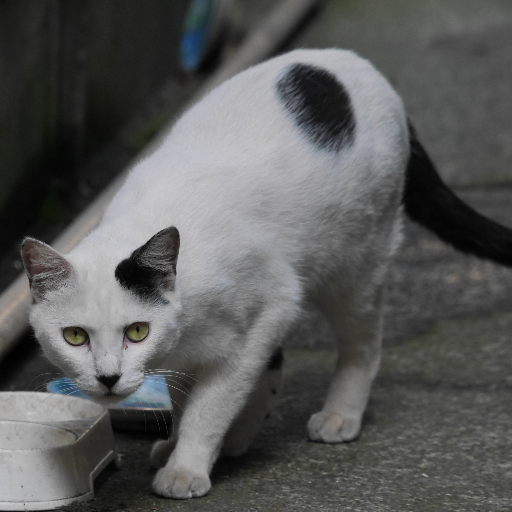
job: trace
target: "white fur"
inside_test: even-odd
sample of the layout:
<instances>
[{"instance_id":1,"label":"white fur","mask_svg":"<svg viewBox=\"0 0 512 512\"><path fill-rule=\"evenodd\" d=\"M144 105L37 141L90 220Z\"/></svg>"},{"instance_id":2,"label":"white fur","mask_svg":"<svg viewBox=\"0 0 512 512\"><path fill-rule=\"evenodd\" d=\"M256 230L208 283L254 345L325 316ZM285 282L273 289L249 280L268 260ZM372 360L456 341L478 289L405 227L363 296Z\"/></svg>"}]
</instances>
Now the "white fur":
<instances>
[{"instance_id":1,"label":"white fur","mask_svg":"<svg viewBox=\"0 0 512 512\"><path fill-rule=\"evenodd\" d=\"M303 300L316 300L331 320L339 339L339 363L323 410L312 417L308 427L312 440L339 442L356 438L379 360L382 286L389 260L400 239L402 187L409 150L406 117L400 99L384 78L366 61L345 50L299 50L273 59L242 73L220 86L187 112L155 152L135 166L107 210L100 225L66 257L75 270L68 286L52 291L32 308L30 319L47 356L73 378L79 387L102 403L109 402L96 375L123 374L113 389L120 399L140 386L145 370L157 367L193 373L198 383L190 388L190 398L174 396L184 406L175 447L166 465L156 474L154 490L164 496L182 498L204 495L211 488L208 475L222 447L223 439L256 386L274 349L281 344L300 313ZM316 148L298 128L277 97L276 84L290 63L308 63L331 70L350 94L356 122L355 142L337 153ZM119 286L113 275L117 264L161 229L176 226L182 237L174 291L166 293L168 306L145 305ZM73 348L62 340L61 328L77 324L90 333L91 345ZM138 320L150 323L149 338L138 344L123 342L123 327ZM243 450L255 433L243 434L241 426L228 450L235 454Z\"/></svg>"}]
</instances>

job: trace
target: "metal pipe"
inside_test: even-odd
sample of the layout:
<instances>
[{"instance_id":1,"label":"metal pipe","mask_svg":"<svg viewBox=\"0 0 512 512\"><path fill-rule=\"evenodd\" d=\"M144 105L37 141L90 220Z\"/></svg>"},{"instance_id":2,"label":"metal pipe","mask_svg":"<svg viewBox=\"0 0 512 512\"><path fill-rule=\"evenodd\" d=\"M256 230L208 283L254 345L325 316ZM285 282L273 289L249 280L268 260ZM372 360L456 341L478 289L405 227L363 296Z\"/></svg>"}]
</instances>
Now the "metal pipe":
<instances>
[{"instance_id":1,"label":"metal pipe","mask_svg":"<svg viewBox=\"0 0 512 512\"><path fill-rule=\"evenodd\" d=\"M324 0L281 0L254 29L233 56L224 63L200 88L192 103L226 80L243 70L271 56L287 39L294 30L316 6ZM22 273L0 297L0 359L15 345L28 326L28 313L31 300L27 277ZM51 244L58 251L65 254L75 246L99 223L105 209L126 178L127 170L118 176L76 220ZM169 129L164 128L163 133Z\"/></svg>"},{"instance_id":2,"label":"metal pipe","mask_svg":"<svg viewBox=\"0 0 512 512\"><path fill-rule=\"evenodd\" d=\"M214 88L241 71L269 57L287 41L289 37L294 31L316 7L320 5L325 0L281 0L249 35L234 55L213 74L205 83L199 92L199 97L206 94Z\"/></svg>"}]
</instances>

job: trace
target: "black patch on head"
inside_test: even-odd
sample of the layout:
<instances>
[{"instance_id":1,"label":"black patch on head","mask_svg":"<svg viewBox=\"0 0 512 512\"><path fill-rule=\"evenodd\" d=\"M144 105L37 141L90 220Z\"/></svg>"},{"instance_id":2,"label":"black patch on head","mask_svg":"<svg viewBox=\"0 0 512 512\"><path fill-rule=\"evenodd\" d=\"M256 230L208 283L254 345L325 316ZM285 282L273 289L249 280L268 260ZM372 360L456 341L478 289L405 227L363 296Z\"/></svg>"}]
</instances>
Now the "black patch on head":
<instances>
[{"instance_id":1,"label":"black patch on head","mask_svg":"<svg viewBox=\"0 0 512 512\"><path fill-rule=\"evenodd\" d=\"M353 142L356 124L349 95L342 83L331 73L323 69L310 65L297 63L291 66L287 72L277 83L277 91L280 99L288 112L292 114L296 123L317 147L331 151L339 151Z\"/></svg>"},{"instance_id":2,"label":"black patch on head","mask_svg":"<svg viewBox=\"0 0 512 512\"><path fill-rule=\"evenodd\" d=\"M164 276L158 270L141 265L135 251L130 257L120 262L115 271L115 277L122 287L130 291L142 300L164 305L169 303L161 294L160 289L158 284Z\"/></svg>"},{"instance_id":3,"label":"black patch on head","mask_svg":"<svg viewBox=\"0 0 512 512\"><path fill-rule=\"evenodd\" d=\"M282 366L284 359L282 348L278 348L274 353L269 361L267 365L267 369L270 370L279 370Z\"/></svg>"},{"instance_id":4,"label":"black patch on head","mask_svg":"<svg viewBox=\"0 0 512 512\"><path fill-rule=\"evenodd\" d=\"M122 287L130 291L144 301L149 301L158 305L168 304L162 293L173 289L176 272L176 264L179 248L179 234L176 228L172 227L160 231L145 244L137 249L126 259L120 262L115 271L115 277Z\"/></svg>"}]
</instances>

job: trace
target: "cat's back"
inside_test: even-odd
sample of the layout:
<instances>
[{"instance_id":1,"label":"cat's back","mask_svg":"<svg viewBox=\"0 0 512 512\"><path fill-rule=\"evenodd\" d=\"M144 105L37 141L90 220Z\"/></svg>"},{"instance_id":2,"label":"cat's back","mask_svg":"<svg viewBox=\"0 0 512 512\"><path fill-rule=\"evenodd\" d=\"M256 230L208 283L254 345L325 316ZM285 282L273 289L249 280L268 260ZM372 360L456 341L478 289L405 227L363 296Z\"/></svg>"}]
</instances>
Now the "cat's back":
<instances>
[{"instance_id":1,"label":"cat's back","mask_svg":"<svg viewBox=\"0 0 512 512\"><path fill-rule=\"evenodd\" d=\"M385 209L390 197L394 197L391 209L397 206L408 149L406 118L401 101L390 85L368 62L348 50L297 50L253 67L222 84L192 107L176 124L159 149L135 168L123 189L105 216L114 219L123 211L130 211L140 229L140 239L172 224L184 231L210 230L233 223L265 227L270 236L291 248L304 237L327 237L337 230L343 239L342 224L349 226L352 218L362 219L361 212Z\"/></svg>"},{"instance_id":2,"label":"cat's back","mask_svg":"<svg viewBox=\"0 0 512 512\"><path fill-rule=\"evenodd\" d=\"M166 197L175 194L182 200L189 192L197 198L202 192L209 195L214 190L227 201L243 197L247 199L261 191L285 187L291 195L295 186L309 179L311 185L332 187L333 183L346 183L369 172L377 179L405 158L408 151L408 139L405 113L400 99L391 86L369 62L350 51L332 50L297 50L252 67L222 84L193 106L176 124L157 152L139 167L145 185L160 190L164 187ZM380 162L380 171L375 175L374 162Z\"/></svg>"},{"instance_id":3,"label":"cat's back","mask_svg":"<svg viewBox=\"0 0 512 512\"><path fill-rule=\"evenodd\" d=\"M322 50L296 50L255 66L237 75L214 90L191 109L176 125L168 142L173 151L189 149L196 154L200 144L202 149L212 151L232 144L234 149L247 149L255 154L269 146L285 148L307 142L305 150L338 150L350 142L350 130L338 130L347 124L361 132L384 123L390 125L396 121L403 125L405 120L401 101L387 81L369 62L350 51L334 49ZM400 128L392 127L390 136L403 134Z\"/></svg>"},{"instance_id":4,"label":"cat's back","mask_svg":"<svg viewBox=\"0 0 512 512\"><path fill-rule=\"evenodd\" d=\"M176 125L162 150L161 158L168 161L168 167L183 165L187 172L169 171L179 182L180 195L187 189L195 202L204 192L204 205L215 196L225 209L228 205L234 213L238 209L268 216L275 212L275 219L282 219L283 214L294 214L294 221L299 210L314 216L314 204L323 209L321 197L339 204L363 193L371 197L373 187L378 191L400 188L403 167L408 156L408 137L406 117L401 100L386 80L369 62L350 51L332 50L298 50L275 58L246 70L218 87L191 109ZM166 166L161 164L162 172L167 173Z\"/></svg>"}]
</instances>

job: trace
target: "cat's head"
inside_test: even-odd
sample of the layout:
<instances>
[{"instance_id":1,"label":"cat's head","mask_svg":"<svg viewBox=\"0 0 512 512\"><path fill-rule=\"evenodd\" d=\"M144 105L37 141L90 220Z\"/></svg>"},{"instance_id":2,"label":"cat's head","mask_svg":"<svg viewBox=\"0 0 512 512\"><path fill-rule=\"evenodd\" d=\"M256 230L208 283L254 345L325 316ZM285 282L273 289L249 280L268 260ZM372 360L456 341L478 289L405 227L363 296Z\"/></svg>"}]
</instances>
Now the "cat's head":
<instances>
[{"instance_id":1,"label":"cat's head","mask_svg":"<svg viewBox=\"0 0 512 512\"><path fill-rule=\"evenodd\" d=\"M125 259L114 259L115 252L107 247L93 251L74 251L65 257L44 243L31 238L24 239L21 253L34 301L30 315L30 322L46 356L64 372L82 391L103 404L114 403L134 392L142 384L145 370L153 366L176 346L179 334L178 319L181 309L178 293L175 288L176 268L179 246L179 232L172 226L159 232Z\"/></svg>"}]
</instances>

